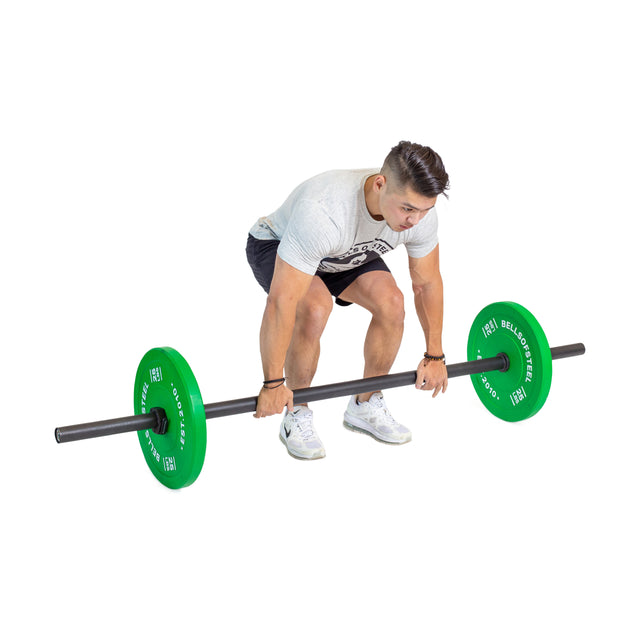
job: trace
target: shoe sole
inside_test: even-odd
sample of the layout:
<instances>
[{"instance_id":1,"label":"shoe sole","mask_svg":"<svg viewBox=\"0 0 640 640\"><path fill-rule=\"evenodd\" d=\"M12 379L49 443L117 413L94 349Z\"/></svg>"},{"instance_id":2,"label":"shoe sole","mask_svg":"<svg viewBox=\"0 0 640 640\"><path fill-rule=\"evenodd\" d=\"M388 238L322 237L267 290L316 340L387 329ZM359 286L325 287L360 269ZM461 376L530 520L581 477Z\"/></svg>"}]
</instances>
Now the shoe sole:
<instances>
[{"instance_id":1,"label":"shoe sole","mask_svg":"<svg viewBox=\"0 0 640 640\"><path fill-rule=\"evenodd\" d=\"M289 455L293 458L297 460L308 461L316 460L324 458L326 454L319 455L314 457L304 457L296 455L290 450L286 441L280 433L279 437L281 441L285 446Z\"/></svg>"},{"instance_id":2,"label":"shoe sole","mask_svg":"<svg viewBox=\"0 0 640 640\"><path fill-rule=\"evenodd\" d=\"M361 433L369 436L381 443L391 445L400 445L405 444L411 441L412 437L411 434L408 439L400 441L386 440L380 437L373 432L365 428L356 425L345 420L343 422L343 426L349 430L357 433Z\"/></svg>"}]
</instances>

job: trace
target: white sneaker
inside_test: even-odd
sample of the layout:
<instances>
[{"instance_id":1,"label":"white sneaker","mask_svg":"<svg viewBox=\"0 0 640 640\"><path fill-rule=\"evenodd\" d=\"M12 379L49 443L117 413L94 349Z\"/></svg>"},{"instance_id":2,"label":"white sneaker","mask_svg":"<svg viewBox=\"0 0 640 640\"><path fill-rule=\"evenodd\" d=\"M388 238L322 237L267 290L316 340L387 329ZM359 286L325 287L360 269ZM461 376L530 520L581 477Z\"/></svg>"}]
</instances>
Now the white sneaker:
<instances>
[{"instance_id":1,"label":"white sneaker","mask_svg":"<svg viewBox=\"0 0 640 640\"><path fill-rule=\"evenodd\" d=\"M363 432L384 443L397 444L403 444L410 441L412 436L410 430L399 423L392 417L386 406L382 393L378 392L372 395L369 401L361 403L356 403L356 396L352 396L344 415L344 426L351 430Z\"/></svg>"},{"instance_id":2,"label":"white sneaker","mask_svg":"<svg viewBox=\"0 0 640 640\"><path fill-rule=\"evenodd\" d=\"M322 443L315 432L313 425L313 413L307 406L296 406L293 411L287 411L280 427L280 438L287 448L290 455L295 458L308 460L313 459L317 459L325 457L325 451Z\"/></svg>"}]
</instances>

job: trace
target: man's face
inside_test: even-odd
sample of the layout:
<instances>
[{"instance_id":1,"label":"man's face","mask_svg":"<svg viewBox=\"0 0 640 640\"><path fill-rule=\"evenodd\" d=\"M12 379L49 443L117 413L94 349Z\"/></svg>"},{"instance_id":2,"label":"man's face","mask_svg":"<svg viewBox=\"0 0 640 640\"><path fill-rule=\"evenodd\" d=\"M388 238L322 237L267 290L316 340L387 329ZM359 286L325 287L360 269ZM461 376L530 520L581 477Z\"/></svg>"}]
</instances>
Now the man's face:
<instances>
[{"instance_id":1,"label":"man's face","mask_svg":"<svg viewBox=\"0 0 640 640\"><path fill-rule=\"evenodd\" d=\"M381 213L387 224L393 231L400 232L407 230L414 226L427 215L430 210L435 206L437 198L423 196L408 188L398 188L390 181L386 181L380 190L380 197L379 204Z\"/></svg>"}]
</instances>

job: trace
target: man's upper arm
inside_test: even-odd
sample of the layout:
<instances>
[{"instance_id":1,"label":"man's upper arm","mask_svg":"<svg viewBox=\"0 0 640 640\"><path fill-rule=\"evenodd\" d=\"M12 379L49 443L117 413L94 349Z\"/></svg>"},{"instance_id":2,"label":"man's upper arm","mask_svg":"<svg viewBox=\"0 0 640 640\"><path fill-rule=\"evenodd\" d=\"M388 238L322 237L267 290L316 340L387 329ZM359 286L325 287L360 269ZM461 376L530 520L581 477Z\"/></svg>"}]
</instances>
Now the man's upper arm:
<instances>
[{"instance_id":1,"label":"man's upper arm","mask_svg":"<svg viewBox=\"0 0 640 640\"><path fill-rule=\"evenodd\" d=\"M437 245L428 255L418 258L413 258L409 255L409 266L412 283L414 287L427 287L441 278L439 266L439 245Z\"/></svg>"},{"instance_id":2,"label":"man's upper arm","mask_svg":"<svg viewBox=\"0 0 640 640\"><path fill-rule=\"evenodd\" d=\"M311 283L313 276L303 272L287 263L277 254L269 295L271 301L297 303L306 293Z\"/></svg>"}]
</instances>

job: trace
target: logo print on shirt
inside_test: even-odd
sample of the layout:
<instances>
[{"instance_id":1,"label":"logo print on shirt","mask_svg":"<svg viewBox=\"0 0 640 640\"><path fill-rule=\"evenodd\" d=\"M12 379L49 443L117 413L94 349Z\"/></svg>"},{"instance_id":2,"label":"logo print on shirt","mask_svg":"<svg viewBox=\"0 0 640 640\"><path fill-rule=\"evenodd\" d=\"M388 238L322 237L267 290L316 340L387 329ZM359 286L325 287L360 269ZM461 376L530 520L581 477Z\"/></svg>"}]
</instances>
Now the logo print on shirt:
<instances>
[{"instance_id":1,"label":"logo print on shirt","mask_svg":"<svg viewBox=\"0 0 640 640\"><path fill-rule=\"evenodd\" d=\"M318 267L320 271L332 273L352 269L378 258L394 248L384 240L377 238L372 241L368 241L357 244L353 246L345 253L339 256L323 258Z\"/></svg>"}]
</instances>

